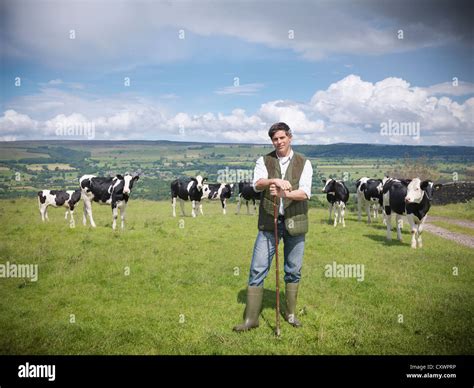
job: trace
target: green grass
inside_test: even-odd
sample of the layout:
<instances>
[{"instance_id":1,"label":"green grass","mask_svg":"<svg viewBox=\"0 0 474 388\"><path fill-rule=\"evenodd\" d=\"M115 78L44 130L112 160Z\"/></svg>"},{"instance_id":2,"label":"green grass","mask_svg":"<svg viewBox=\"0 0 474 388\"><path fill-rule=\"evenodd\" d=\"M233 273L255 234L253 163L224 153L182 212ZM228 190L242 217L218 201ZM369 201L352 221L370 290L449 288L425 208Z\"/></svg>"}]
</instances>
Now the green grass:
<instances>
[{"instance_id":1,"label":"green grass","mask_svg":"<svg viewBox=\"0 0 474 388\"><path fill-rule=\"evenodd\" d=\"M435 225L443 228L453 232L462 234L470 236L474 236L474 229L472 228L466 227L451 223L443 221L432 221L434 222L429 222Z\"/></svg>"},{"instance_id":2,"label":"green grass","mask_svg":"<svg viewBox=\"0 0 474 388\"><path fill-rule=\"evenodd\" d=\"M385 229L380 222L370 226L357 222L355 213L346 214L346 229L327 224L327 209L310 210L310 231L307 238L298 306L303 328L295 329L282 321L282 337L278 341L273 334L275 318L275 282L273 268L265 283L264 305L259 328L246 333L233 333L232 326L241 322L250 260L256 231L256 216L234 215L235 203L229 204L227 217L221 214L219 203L204 203L205 217L171 217L170 202L131 201L128 208L126 232L112 232L110 207L93 206L97 229L82 226L80 208L76 213L76 229L68 229L62 209L50 209L50 222L42 225L35 200L21 199L14 201L0 201L0 219L2 226L0 245L0 262L39 264L39 278L37 282L0 278L0 354L474 354L474 331L473 250L425 233L423 250L412 250L409 246L409 233L405 226L403 243L385 241ZM324 277L324 265L333 263L365 264L365 281ZM451 274L455 266L459 268L459 276ZM403 323L398 323L398 315L403 313ZM71 314L75 315L75 323L70 323Z\"/></svg>"},{"instance_id":3,"label":"green grass","mask_svg":"<svg viewBox=\"0 0 474 388\"><path fill-rule=\"evenodd\" d=\"M25 158L45 158L45 162L47 162L47 159L51 157L48 154L28 152L26 149L22 148L12 147L5 143L0 145L0 160L17 160Z\"/></svg>"},{"instance_id":4,"label":"green grass","mask_svg":"<svg viewBox=\"0 0 474 388\"><path fill-rule=\"evenodd\" d=\"M474 200L469 201L465 203L452 204L441 206L433 206L430 211L429 215L434 216L439 216L458 219L474 221Z\"/></svg>"}]
</instances>

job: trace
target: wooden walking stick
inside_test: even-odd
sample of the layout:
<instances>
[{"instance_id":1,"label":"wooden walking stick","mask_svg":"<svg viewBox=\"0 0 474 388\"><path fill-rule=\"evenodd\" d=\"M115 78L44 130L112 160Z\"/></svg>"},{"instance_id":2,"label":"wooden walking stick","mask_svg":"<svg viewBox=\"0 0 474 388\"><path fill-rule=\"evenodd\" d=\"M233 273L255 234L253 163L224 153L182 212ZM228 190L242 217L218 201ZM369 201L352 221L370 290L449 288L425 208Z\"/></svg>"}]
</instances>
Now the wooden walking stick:
<instances>
[{"instance_id":1,"label":"wooden walking stick","mask_svg":"<svg viewBox=\"0 0 474 388\"><path fill-rule=\"evenodd\" d=\"M276 331L275 333L278 338L280 334L280 302L279 279L279 266L278 243L279 239L278 232L278 216L279 210L278 212L279 205L277 208L277 196L274 196L273 200L274 216L274 222L275 244L275 251L276 273Z\"/></svg>"}]
</instances>

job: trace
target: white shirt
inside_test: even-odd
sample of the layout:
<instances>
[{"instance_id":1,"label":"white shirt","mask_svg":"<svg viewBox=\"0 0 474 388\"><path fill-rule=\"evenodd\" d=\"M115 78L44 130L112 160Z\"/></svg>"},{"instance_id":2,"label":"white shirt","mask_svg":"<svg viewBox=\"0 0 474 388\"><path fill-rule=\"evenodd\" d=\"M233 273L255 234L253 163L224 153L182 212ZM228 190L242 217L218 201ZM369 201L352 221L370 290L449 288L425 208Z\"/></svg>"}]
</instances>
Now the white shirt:
<instances>
[{"instance_id":1,"label":"white shirt","mask_svg":"<svg viewBox=\"0 0 474 388\"><path fill-rule=\"evenodd\" d=\"M307 159L304 166L299 182L299 190L303 190L310 200L311 194L312 179L313 171L311 162ZM256 189L256 182L260 179L268 179L268 172L264 162L264 157L260 157L257 161L254 171L253 178L252 186L256 192L262 191ZM277 156L279 161L282 179L285 179L285 175L290 162L294 155L293 149L291 150L289 156L285 157L278 157L278 153ZM280 201L279 213L284 216L284 209L283 198L281 198Z\"/></svg>"}]
</instances>

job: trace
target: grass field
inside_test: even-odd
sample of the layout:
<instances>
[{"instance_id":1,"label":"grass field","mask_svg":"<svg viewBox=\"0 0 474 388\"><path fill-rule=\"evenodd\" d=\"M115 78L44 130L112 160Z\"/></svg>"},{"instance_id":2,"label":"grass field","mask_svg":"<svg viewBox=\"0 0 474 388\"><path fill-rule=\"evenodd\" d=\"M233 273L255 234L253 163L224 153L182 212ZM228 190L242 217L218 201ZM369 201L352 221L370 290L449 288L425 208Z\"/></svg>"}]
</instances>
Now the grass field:
<instances>
[{"instance_id":1,"label":"grass field","mask_svg":"<svg viewBox=\"0 0 474 388\"><path fill-rule=\"evenodd\" d=\"M0 160L18 160L24 158L45 158L45 162L47 162L47 158L51 157L47 154L41 153L36 153L28 152L25 148L8 147L3 145L1 148Z\"/></svg>"},{"instance_id":2,"label":"grass field","mask_svg":"<svg viewBox=\"0 0 474 388\"><path fill-rule=\"evenodd\" d=\"M282 339L276 339L273 333L275 318L275 282L273 269L265 283L264 305L259 328L247 333L234 333L231 328L242 320L249 263L256 232L256 216L234 215L235 203L229 204L227 217L220 214L220 203L204 204L205 217L171 217L170 202L131 201L128 208L126 232L112 232L110 207L94 206L94 216L98 228L82 227L82 203L76 214L76 229L69 229L62 209L49 209L51 222L41 224L36 200L29 199L0 201L0 219L2 226L0 245L0 263L39 264L38 282L14 278L0 278L0 354L474 354L474 251L429 234L424 233L424 249L410 250L408 229L405 225L403 243L385 241L385 229L380 222L371 226L357 222L355 213L346 214L346 229L327 224L327 209L311 209L298 307L304 328L295 329L282 321ZM333 263L365 264L365 280L360 282L353 278L325 278L324 265ZM453 276L453 266L459 268L458 276Z\"/></svg>"},{"instance_id":3,"label":"grass field","mask_svg":"<svg viewBox=\"0 0 474 388\"><path fill-rule=\"evenodd\" d=\"M434 216L439 216L457 219L465 220L474 221L474 202L472 199L470 202L464 203L451 204L448 206L433 206L430 211L429 215Z\"/></svg>"}]
</instances>

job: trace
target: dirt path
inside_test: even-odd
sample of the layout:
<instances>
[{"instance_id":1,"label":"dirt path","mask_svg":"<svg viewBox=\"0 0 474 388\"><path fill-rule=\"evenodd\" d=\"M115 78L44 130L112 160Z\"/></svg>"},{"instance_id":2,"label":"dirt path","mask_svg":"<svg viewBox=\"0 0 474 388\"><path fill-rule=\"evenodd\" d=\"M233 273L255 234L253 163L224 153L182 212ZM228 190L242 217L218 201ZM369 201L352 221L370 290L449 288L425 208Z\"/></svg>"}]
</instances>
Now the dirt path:
<instances>
[{"instance_id":1,"label":"dirt path","mask_svg":"<svg viewBox=\"0 0 474 388\"><path fill-rule=\"evenodd\" d=\"M450 231L444 228L431 224L429 223L432 222L441 221L457 225L474 229L474 222L470 221L453 219L445 217L433 216L428 216L427 221L424 226L424 230L431 233L443 238L454 241L460 244L474 249L474 237L455 232Z\"/></svg>"}]
</instances>

